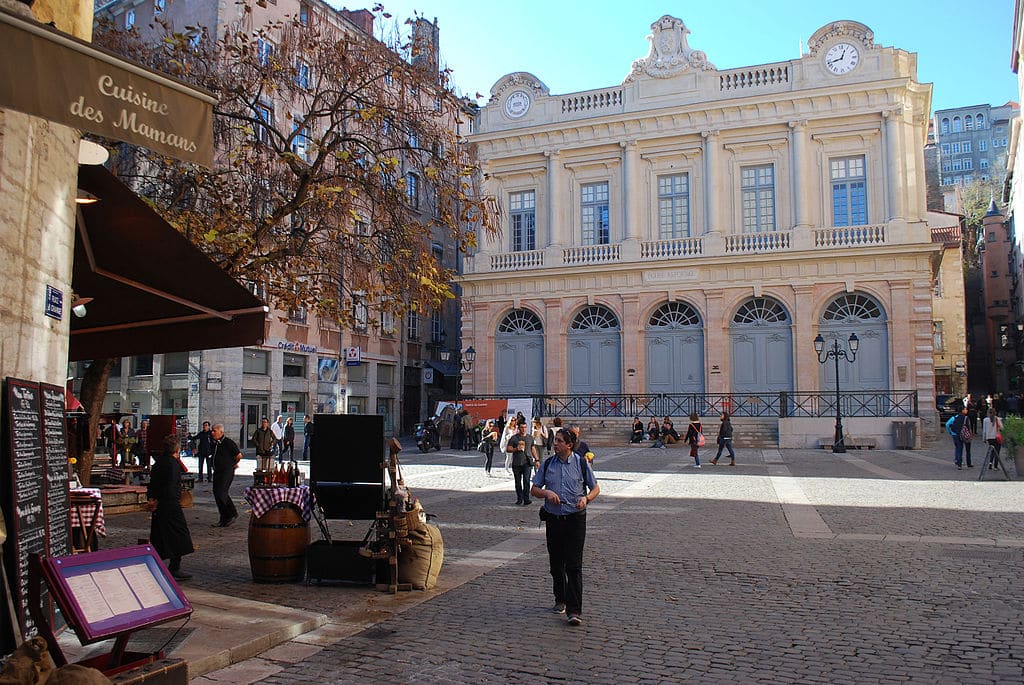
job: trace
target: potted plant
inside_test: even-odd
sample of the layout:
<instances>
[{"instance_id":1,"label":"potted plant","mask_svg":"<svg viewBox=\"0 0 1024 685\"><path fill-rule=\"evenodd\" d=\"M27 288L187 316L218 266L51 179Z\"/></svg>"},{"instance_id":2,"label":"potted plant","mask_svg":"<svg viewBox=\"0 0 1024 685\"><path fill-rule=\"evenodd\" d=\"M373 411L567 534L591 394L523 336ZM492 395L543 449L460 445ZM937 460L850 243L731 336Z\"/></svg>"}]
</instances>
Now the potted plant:
<instances>
[{"instance_id":1,"label":"potted plant","mask_svg":"<svg viewBox=\"0 0 1024 685\"><path fill-rule=\"evenodd\" d=\"M1007 415L1003 422L1002 434L1004 439L1005 454L1012 457L1018 477L1024 477L1024 418L1016 415Z\"/></svg>"}]
</instances>

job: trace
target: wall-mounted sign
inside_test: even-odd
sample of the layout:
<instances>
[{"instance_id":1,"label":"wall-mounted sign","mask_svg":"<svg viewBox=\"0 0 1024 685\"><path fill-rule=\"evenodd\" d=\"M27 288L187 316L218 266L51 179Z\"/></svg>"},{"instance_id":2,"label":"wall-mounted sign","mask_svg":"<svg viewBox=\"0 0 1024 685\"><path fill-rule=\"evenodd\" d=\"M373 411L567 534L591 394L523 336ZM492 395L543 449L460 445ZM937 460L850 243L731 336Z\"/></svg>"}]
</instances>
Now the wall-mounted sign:
<instances>
[{"instance_id":1,"label":"wall-mounted sign","mask_svg":"<svg viewBox=\"0 0 1024 685\"><path fill-rule=\"evenodd\" d=\"M319 381L329 383L336 383L338 378L339 360L332 358L320 358L318 361L318 369L317 376Z\"/></svg>"},{"instance_id":2,"label":"wall-mounted sign","mask_svg":"<svg viewBox=\"0 0 1024 685\"><path fill-rule=\"evenodd\" d=\"M213 151L212 105L217 101L212 95L100 50L71 36L0 10L0 64L23 65L0 81L0 107L12 109L109 138L135 144L175 158L208 166L212 163Z\"/></svg>"},{"instance_id":3,"label":"wall-mounted sign","mask_svg":"<svg viewBox=\"0 0 1024 685\"><path fill-rule=\"evenodd\" d=\"M62 291L50 285L46 285L46 290L45 315L58 320L62 320L63 302L63 295Z\"/></svg>"},{"instance_id":4,"label":"wall-mounted sign","mask_svg":"<svg viewBox=\"0 0 1024 685\"><path fill-rule=\"evenodd\" d=\"M214 372L212 371L207 373L207 379L206 384L207 390L222 390L222 372Z\"/></svg>"},{"instance_id":5,"label":"wall-mounted sign","mask_svg":"<svg viewBox=\"0 0 1024 685\"><path fill-rule=\"evenodd\" d=\"M422 369L422 384L426 385L434 383L434 369L431 367L426 367Z\"/></svg>"},{"instance_id":6,"label":"wall-mounted sign","mask_svg":"<svg viewBox=\"0 0 1024 685\"><path fill-rule=\"evenodd\" d=\"M282 350L314 354L317 352L318 348L315 346L302 343L287 341L277 341L277 348Z\"/></svg>"},{"instance_id":7,"label":"wall-mounted sign","mask_svg":"<svg viewBox=\"0 0 1024 685\"><path fill-rule=\"evenodd\" d=\"M349 347L345 349L345 354L346 366L359 366L361 363L361 347Z\"/></svg>"}]
</instances>

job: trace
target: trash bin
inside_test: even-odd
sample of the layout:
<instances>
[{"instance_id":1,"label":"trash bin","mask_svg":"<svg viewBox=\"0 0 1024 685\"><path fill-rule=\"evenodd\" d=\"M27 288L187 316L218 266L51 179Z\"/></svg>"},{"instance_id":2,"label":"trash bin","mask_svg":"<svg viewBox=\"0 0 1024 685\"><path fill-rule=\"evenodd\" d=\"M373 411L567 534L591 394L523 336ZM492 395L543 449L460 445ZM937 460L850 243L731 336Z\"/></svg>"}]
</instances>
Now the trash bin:
<instances>
[{"instance_id":1,"label":"trash bin","mask_svg":"<svg viewBox=\"0 0 1024 685\"><path fill-rule=\"evenodd\" d=\"M916 421L904 421L905 427L906 449L915 449L917 441L917 437L916 434L918 425Z\"/></svg>"},{"instance_id":2,"label":"trash bin","mask_svg":"<svg viewBox=\"0 0 1024 685\"><path fill-rule=\"evenodd\" d=\"M907 449L906 442L906 431L905 422L899 421L895 421L893 424L893 431L894 445L895 449Z\"/></svg>"}]
</instances>

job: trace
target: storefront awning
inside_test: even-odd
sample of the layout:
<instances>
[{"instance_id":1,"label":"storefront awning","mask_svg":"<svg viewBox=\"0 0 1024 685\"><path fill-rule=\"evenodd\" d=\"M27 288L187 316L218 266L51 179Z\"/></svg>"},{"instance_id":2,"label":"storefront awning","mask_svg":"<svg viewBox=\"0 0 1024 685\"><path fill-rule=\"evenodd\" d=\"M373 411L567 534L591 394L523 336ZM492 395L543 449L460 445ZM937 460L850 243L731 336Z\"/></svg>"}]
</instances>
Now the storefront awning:
<instances>
[{"instance_id":1,"label":"storefront awning","mask_svg":"<svg viewBox=\"0 0 1024 685\"><path fill-rule=\"evenodd\" d=\"M427 362L430 366L443 375L449 377L455 377L459 373L457 365L454 361L443 362L439 361L428 360Z\"/></svg>"},{"instance_id":2,"label":"storefront awning","mask_svg":"<svg viewBox=\"0 0 1024 685\"><path fill-rule=\"evenodd\" d=\"M267 307L244 287L229 276L105 168L85 165L79 167L79 188L99 198L94 204L79 205L72 287L78 298L90 298L83 318L71 315L70 361L261 344L264 338Z\"/></svg>"}]
</instances>

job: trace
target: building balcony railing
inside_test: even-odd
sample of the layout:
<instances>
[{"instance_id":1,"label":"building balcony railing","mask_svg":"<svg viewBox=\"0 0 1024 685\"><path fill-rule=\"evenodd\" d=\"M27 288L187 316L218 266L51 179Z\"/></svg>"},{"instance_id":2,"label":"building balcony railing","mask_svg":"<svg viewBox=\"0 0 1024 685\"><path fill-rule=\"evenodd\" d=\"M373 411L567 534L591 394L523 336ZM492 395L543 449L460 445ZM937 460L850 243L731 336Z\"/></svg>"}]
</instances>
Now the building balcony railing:
<instances>
[{"instance_id":1,"label":"building balcony railing","mask_svg":"<svg viewBox=\"0 0 1024 685\"><path fill-rule=\"evenodd\" d=\"M906 241L905 235L895 240L885 224L781 230L757 233L707 234L701 236L581 246L559 247L555 246L535 250L480 254L467 261L466 273L508 272L581 265L664 261L697 257L722 257L757 254L781 254L800 251L831 251L891 245Z\"/></svg>"}]
</instances>

